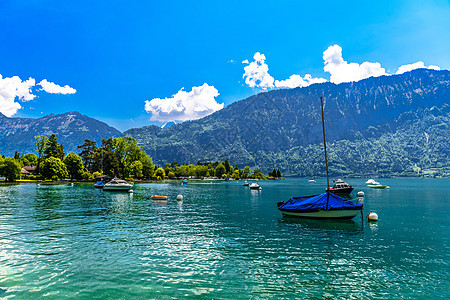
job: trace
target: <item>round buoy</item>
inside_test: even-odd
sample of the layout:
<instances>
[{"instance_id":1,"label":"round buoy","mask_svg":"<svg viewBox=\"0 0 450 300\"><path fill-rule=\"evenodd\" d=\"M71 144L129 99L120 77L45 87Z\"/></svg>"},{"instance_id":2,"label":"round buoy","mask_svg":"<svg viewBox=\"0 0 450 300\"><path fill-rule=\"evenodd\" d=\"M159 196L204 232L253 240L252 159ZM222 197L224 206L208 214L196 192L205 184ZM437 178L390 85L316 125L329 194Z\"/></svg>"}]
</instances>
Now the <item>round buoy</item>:
<instances>
[{"instance_id":1,"label":"round buoy","mask_svg":"<svg viewBox=\"0 0 450 300\"><path fill-rule=\"evenodd\" d=\"M71 183L71 187L72 186L75 184Z\"/></svg>"},{"instance_id":2,"label":"round buoy","mask_svg":"<svg viewBox=\"0 0 450 300\"><path fill-rule=\"evenodd\" d=\"M40 184L38 182L37 187L40 187Z\"/></svg>"},{"instance_id":3,"label":"round buoy","mask_svg":"<svg viewBox=\"0 0 450 300\"><path fill-rule=\"evenodd\" d=\"M133 190L131 189L127 192L132 193L133 193Z\"/></svg>"},{"instance_id":4,"label":"round buoy","mask_svg":"<svg viewBox=\"0 0 450 300\"><path fill-rule=\"evenodd\" d=\"M364 197L364 192L360 190L357 194L358 197Z\"/></svg>"},{"instance_id":5,"label":"round buoy","mask_svg":"<svg viewBox=\"0 0 450 300\"><path fill-rule=\"evenodd\" d=\"M378 221L378 215L375 213L373 212L371 212L367 215L368 221Z\"/></svg>"},{"instance_id":6,"label":"round buoy","mask_svg":"<svg viewBox=\"0 0 450 300\"><path fill-rule=\"evenodd\" d=\"M183 196L180 194L181 195L177 195L176 199L178 200L176 201L182 201L183 200Z\"/></svg>"},{"instance_id":7,"label":"round buoy","mask_svg":"<svg viewBox=\"0 0 450 300\"><path fill-rule=\"evenodd\" d=\"M387 186L386 189L390 189L390 186Z\"/></svg>"}]
</instances>

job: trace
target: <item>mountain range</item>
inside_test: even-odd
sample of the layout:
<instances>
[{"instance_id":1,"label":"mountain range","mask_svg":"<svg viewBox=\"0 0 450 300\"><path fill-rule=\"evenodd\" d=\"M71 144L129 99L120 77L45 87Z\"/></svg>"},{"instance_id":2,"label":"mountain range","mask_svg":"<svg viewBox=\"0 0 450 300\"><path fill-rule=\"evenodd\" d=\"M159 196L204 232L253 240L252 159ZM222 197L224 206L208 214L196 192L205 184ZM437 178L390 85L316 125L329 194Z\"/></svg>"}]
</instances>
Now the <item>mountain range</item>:
<instances>
[{"instance_id":1,"label":"mountain range","mask_svg":"<svg viewBox=\"0 0 450 300\"><path fill-rule=\"evenodd\" d=\"M324 96L324 110L327 141L329 145L329 164L332 175L354 176L367 174L412 176L429 169L439 172L449 172L449 128L450 72L420 69L399 75L375 77L351 83L334 84L329 82L302 88L275 90L258 94L232 104L202 119L176 124L164 129L156 126L149 126L127 130L123 135L134 137L157 164L162 165L167 162L192 163L199 161L227 160L241 168L246 165L266 172L278 167L286 175L321 176L325 174L323 153L320 96Z\"/></svg>"},{"instance_id":2,"label":"mountain range","mask_svg":"<svg viewBox=\"0 0 450 300\"><path fill-rule=\"evenodd\" d=\"M13 156L16 150L22 154L36 152L36 141L34 137L43 134L49 136L54 133L58 139L58 141L64 145L66 153L72 152L79 153L77 146L83 144L85 139L96 140L99 147L102 138L117 137L122 133L116 129L109 126L103 122L97 120L83 115L78 112L69 112L67 113L55 115L51 114L38 119L26 118L9 118L0 113L0 152L2 155Z\"/></svg>"},{"instance_id":3,"label":"mountain range","mask_svg":"<svg viewBox=\"0 0 450 300\"><path fill-rule=\"evenodd\" d=\"M78 153L77 146L83 144L85 138L100 142L102 138L125 136L134 137L156 164L161 166L168 162L189 163L227 160L240 168L247 165L266 173L274 168L280 169L283 175L310 176L324 176L325 172L320 102L320 96L324 98L324 113L330 172L332 176L357 176L361 175L398 176L411 176L431 174L450 175L450 130L450 71L419 69L404 74L369 78L358 82L335 84L327 82L303 88L285 89L263 92L232 104L204 118L171 125L163 128L154 125L131 129L122 133L102 122L74 112L57 115L52 114L39 119L9 118L0 114L0 153L11 157L16 150L21 153L36 152L34 136L43 134L48 135L55 133L58 139L65 147L67 153L71 151Z\"/></svg>"}]
</instances>

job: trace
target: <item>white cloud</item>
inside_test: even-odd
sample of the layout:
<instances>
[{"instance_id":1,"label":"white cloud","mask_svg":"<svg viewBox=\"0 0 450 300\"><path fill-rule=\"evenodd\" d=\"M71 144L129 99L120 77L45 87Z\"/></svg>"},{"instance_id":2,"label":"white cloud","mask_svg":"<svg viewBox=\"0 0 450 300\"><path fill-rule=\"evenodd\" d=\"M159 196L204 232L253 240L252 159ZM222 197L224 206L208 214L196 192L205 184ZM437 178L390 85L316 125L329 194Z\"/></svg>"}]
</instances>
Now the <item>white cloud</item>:
<instances>
[{"instance_id":1,"label":"white cloud","mask_svg":"<svg viewBox=\"0 0 450 300\"><path fill-rule=\"evenodd\" d=\"M402 74L406 72L412 71L412 70L424 68L436 70L440 70L441 69L437 66L431 65L427 67L425 66L424 62L420 61L412 64L408 64L400 66L395 74Z\"/></svg>"},{"instance_id":2,"label":"white cloud","mask_svg":"<svg viewBox=\"0 0 450 300\"><path fill-rule=\"evenodd\" d=\"M0 73L0 112L6 116L10 117L16 113L22 106L17 102L15 102L16 97L22 101L28 101L33 100L36 96L32 94L31 87L35 86L35 79L31 78L23 82L18 76L8 77L3 78Z\"/></svg>"},{"instance_id":3,"label":"white cloud","mask_svg":"<svg viewBox=\"0 0 450 300\"><path fill-rule=\"evenodd\" d=\"M309 74L307 74L303 77L300 75L295 74L291 75L288 79L284 80L275 80L268 72L269 69L267 64L265 62L266 58L265 55L260 53L261 52L256 52L253 57L254 61L250 63L247 59L241 62L244 64L248 64L248 66L244 67L244 73L243 78L245 79L245 83L252 88L256 87L261 88L264 90L275 87L280 88L288 88L305 87L315 83L320 83L328 81L323 78L314 78Z\"/></svg>"},{"instance_id":4,"label":"white cloud","mask_svg":"<svg viewBox=\"0 0 450 300\"><path fill-rule=\"evenodd\" d=\"M324 65L324 71L330 73L330 81L337 84L339 83L346 82L358 81L366 78L379 76L386 75L385 69L381 67L381 64L377 62L376 63L366 62L362 63L361 65L357 63L349 63L344 60L342 56L342 48L338 45L333 45L323 52Z\"/></svg>"},{"instance_id":5,"label":"white cloud","mask_svg":"<svg viewBox=\"0 0 450 300\"><path fill-rule=\"evenodd\" d=\"M145 110L152 115L150 120L155 121L167 122L170 121L182 121L198 119L206 116L218 110L222 109L225 105L217 102L215 98L220 94L214 86L209 86L206 82L201 86L195 87L194 86L190 92L184 91L184 87L170 98L161 99L157 98L145 101Z\"/></svg>"},{"instance_id":6,"label":"white cloud","mask_svg":"<svg viewBox=\"0 0 450 300\"><path fill-rule=\"evenodd\" d=\"M0 112L6 116L10 117L17 113L18 110L23 108L17 100L19 100L23 102L35 99L36 95L33 94L32 88L36 86L36 81L35 79L30 77L28 80L22 81L18 76L6 77L4 79L0 73ZM39 83L37 85L41 86L43 90L49 93L73 94L77 91L67 85L62 87L44 79Z\"/></svg>"},{"instance_id":7,"label":"white cloud","mask_svg":"<svg viewBox=\"0 0 450 300\"><path fill-rule=\"evenodd\" d=\"M306 74L303 79L300 75L293 74L295 75L291 75L288 79L281 81L275 80L275 86L279 88L286 87L288 88L305 87L315 83L322 83L327 81L326 79L322 78L313 78L310 74Z\"/></svg>"},{"instance_id":8,"label":"white cloud","mask_svg":"<svg viewBox=\"0 0 450 300\"><path fill-rule=\"evenodd\" d=\"M261 88L265 90L274 86L274 79L268 72L269 69L267 64L265 62L265 55L258 52L253 55L254 61L250 63L246 59L241 63L248 64L248 65L244 67L244 73L243 78L245 79L245 83L252 88L257 87Z\"/></svg>"},{"instance_id":9,"label":"white cloud","mask_svg":"<svg viewBox=\"0 0 450 300\"><path fill-rule=\"evenodd\" d=\"M66 85L63 87L56 84L52 82L50 82L45 79L42 80L42 81L37 84L43 88L41 89L47 92L47 93L58 94L72 94L76 93L76 89L73 88L67 85Z\"/></svg>"}]
</instances>

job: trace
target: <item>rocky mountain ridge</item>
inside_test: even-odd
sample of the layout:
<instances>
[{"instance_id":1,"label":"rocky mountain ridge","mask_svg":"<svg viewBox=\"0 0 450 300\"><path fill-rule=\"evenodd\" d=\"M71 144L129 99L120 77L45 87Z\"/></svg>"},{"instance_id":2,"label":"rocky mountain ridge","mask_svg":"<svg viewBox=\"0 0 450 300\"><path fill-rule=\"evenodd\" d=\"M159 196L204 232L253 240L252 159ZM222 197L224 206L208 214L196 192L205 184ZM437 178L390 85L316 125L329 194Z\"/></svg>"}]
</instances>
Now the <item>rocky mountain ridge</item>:
<instances>
[{"instance_id":1,"label":"rocky mountain ridge","mask_svg":"<svg viewBox=\"0 0 450 300\"><path fill-rule=\"evenodd\" d=\"M99 146L102 138L115 137L120 136L121 132L105 123L81 114L78 112L69 112L67 113L55 115L51 114L38 119L26 118L10 118L0 114L0 152L2 155L13 156L16 150L23 154L36 151L35 141L34 137L43 134L49 136L53 133L57 136L58 140L65 146L66 153L73 151L78 153L77 146L83 144L85 138L97 141Z\"/></svg>"},{"instance_id":2,"label":"rocky mountain ridge","mask_svg":"<svg viewBox=\"0 0 450 300\"><path fill-rule=\"evenodd\" d=\"M433 131L433 141L440 140L442 144L434 145L446 153L445 146L449 145L445 138L449 138L448 125L448 105L450 98L450 72L420 69L399 75L374 77L357 82L337 84L327 83L317 84L304 88L278 90L262 93L234 103L202 119L177 124L165 129L153 126L127 130L123 135L135 137L157 164L176 161L194 163L198 161L213 161L227 159L241 167L246 165L266 171L279 166L283 166L284 175L308 175L298 169L299 161L293 158L307 148L320 145L322 138L320 103L320 96L324 96L324 105L327 140L331 144L346 140L357 146L364 141L369 141L381 147L370 151L384 151L390 146L379 142L388 136L399 135L393 142L400 143L398 149L404 148L414 141L401 139L400 135L410 133L405 126L412 122L420 131L409 137L425 137L425 130ZM423 152L423 148L419 147L414 153L391 154L394 158L385 172L392 172L392 165L398 165L396 158L408 161L400 164L403 173L409 173L415 164L420 163L410 159ZM303 158L317 165L316 175L323 174L322 162L323 152L317 147L318 156L309 154ZM448 165L448 159L437 152L433 152L432 163L423 164L422 168L429 168L435 165ZM350 161L345 174L366 173L372 169L376 172L377 166L365 166L363 171ZM383 160L363 151L354 154L361 160L376 162ZM443 126L434 128L432 123L433 115L436 111ZM429 124L417 116L425 114ZM337 174L343 170L341 168L335 170ZM292 153L296 149L300 151L296 154ZM331 146L330 153L334 153Z\"/></svg>"}]
</instances>

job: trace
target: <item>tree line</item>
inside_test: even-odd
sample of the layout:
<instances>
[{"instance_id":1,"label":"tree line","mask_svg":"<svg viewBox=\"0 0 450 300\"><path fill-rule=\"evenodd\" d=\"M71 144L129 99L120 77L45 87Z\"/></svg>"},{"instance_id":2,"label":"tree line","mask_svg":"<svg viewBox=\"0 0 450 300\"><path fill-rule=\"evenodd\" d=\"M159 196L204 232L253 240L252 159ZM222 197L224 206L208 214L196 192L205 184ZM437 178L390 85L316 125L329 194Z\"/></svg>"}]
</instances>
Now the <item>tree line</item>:
<instances>
[{"instance_id":1,"label":"tree line","mask_svg":"<svg viewBox=\"0 0 450 300\"><path fill-rule=\"evenodd\" d=\"M36 166L34 172L26 177L30 179L40 179L61 180L66 179L91 181L101 175L116 176L129 179L142 179L157 180L190 177L203 178L208 177L242 179L265 179L264 174L259 170L251 170L249 166L245 166L242 170L235 166L231 166L228 160L217 162L199 162L195 165L189 164L168 163L163 167L158 167L153 164L152 160L142 149L132 137L109 138L103 140L98 148L95 141L85 139L83 144L78 146L79 154L71 152L66 155L63 144L59 143L54 133L50 137L43 135L36 136L36 154L32 153L21 155L17 151L12 158L3 156L0 159L0 176L4 176L7 181L16 181L21 175L21 171L24 166ZM268 176L275 177L281 177L280 171L274 169Z\"/></svg>"}]
</instances>

